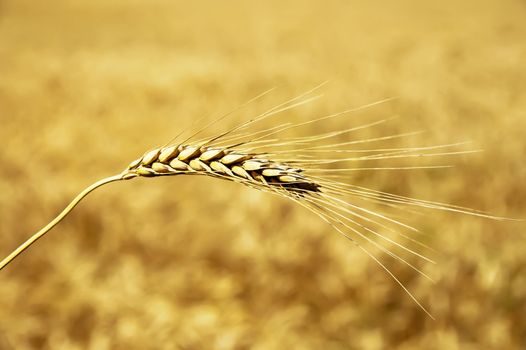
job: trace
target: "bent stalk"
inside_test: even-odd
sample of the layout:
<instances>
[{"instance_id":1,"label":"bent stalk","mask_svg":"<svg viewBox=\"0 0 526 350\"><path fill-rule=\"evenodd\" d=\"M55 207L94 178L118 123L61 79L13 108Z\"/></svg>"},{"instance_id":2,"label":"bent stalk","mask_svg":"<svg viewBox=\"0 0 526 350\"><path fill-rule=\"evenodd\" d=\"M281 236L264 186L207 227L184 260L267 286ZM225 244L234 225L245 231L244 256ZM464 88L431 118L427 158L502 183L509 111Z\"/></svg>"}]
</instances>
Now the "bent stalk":
<instances>
[{"instance_id":1,"label":"bent stalk","mask_svg":"<svg viewBox=\"0 0 526 350\"><path fill-rule=\"evenodd\" d=\"M0 270L1 270L14 260L18 256L49 231L57 224L86 196L95 189L111 182L123 180L123 174L108 177L100 180L87 187L74 198L62 212L44 227L32 236L0 262Z\"/></svg>"}]
</instances>

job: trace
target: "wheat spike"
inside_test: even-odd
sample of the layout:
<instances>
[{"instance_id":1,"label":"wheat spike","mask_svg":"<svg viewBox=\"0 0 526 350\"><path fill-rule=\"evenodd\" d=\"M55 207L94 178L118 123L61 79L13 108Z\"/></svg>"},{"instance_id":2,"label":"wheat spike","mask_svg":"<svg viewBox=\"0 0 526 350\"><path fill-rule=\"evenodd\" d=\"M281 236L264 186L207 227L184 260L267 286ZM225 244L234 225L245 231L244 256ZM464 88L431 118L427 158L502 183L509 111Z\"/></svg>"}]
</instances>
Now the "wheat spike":
<instances>
[{"instance_id":1,"label":"wheat spike","mask_svg":"<svg viewBox=\"0 0 526 350\"><path fill-rule=\"evenodd\" d=\"M138 176L146 177L179 175L183 174L204 175L228 180L240 183L256 188L270 188L302 194L320 192L320 185L306 177L302 174L304 170L298 167L292 166L282 162L276 162L268 158L265 154L250 153L244 153L228 148L202 147L190 145L180 145L156 149L148 152L142 157L132 162L122 175L123 178L128 179Z\"/></svg>"},{"instance_id":2,"label":"wheat spike","mask_svg":"<svg viewBox=\"0 0 526 350\"><path fill-rule=\"evenodd\" d=\"M392 215L377 208L378 205L392 210L407 211L412 207L448 211L495 219L503 219L473 209L411 198L361 187L348 183L348 175L356 171L396 171L441 168L445 165L377 166L348 166L356 162L361 162L440 157L469 153L474 150L458 150L464 143L403 148L383 147L359 148L360 146L414 136L421 131L401 133L370 138L342 141L338 137L347 136L356 131L374 127L387 122L390 118L321 134L284 139L279 134L291 129L318 123L326 123L335 118L340 118L387 101L385 100L300 123L285 123L269 128L250 131L257 123L315 100L319 96L311 96L317 88L286 101L243 123L222 133L200 140L194 138L231 114L225 114L181 142L175 144L175 139L165 145L146 152L143 156L135 160L120 174L103 179L86 188L52 221L26 241L0 262L0 270L6 267L9 263L63 219L83 198L98 187L112 182L140 177L150 177L184 175L203 175L235 182L252 188L288 198L317 215L333 227L335 231L354 243L393 278L424 312L433 317L388 268L371 250L391 257L429 279L427 275L403 257L403 253L433 263L429 257L407 246L406 242L416 243L425 249L429 248L412 237L410 233L418 233L418 229L407 224ZM243 106L268 93L268 91L241 105ZM372 204L376 205L375 209L368 208Z\"/></svg>"}]
</instances>

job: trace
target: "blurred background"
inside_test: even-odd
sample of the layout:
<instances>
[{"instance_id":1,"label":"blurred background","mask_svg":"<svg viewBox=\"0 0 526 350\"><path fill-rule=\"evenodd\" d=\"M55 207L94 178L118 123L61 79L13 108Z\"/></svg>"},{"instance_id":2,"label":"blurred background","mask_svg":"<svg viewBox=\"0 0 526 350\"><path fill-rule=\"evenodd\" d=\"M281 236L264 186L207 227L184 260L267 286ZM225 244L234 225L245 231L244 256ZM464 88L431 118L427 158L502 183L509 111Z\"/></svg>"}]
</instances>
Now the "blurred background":
<instances>
[{"instance_id":1,"label":"blurred background","mask_svg":"<svg viewBox=\"0 0 526 350\"><path fill-rule=\"evenodd\" d=\"M281 117L305 120L390 97L398 97L380 112L401 116L387 129L377 128L377 135L399 131L430 130L419 140L428 144L471 140L485 152L453 158L454 169L428 172L367 172L356 176L356 184L416 197L467 206L510 217L525 217L526 201L526 97L526 2L517 0L441 1L205 1L131 0L51 1L0 0L0 254L2 258L59 212L84 187L100 178L115 174L148 149L165 142L196 118L219 116L271 87L279 89L232 120L237 122L329 79L321 100ZM93 193L45 238L0 273L0 349L526 349L526 240L524 223L495 221L434 212L405 219L425 233L425 242L436 248L438 264L424 267L437 281L435 285L418 277L414 271L388 260L388 265L437 319L433 321L372 261L316 217L289 201L233 184L205 178L172 177L115 183ZM349 119L333 128L348 127Z\"/></svg>"}]
</instances>

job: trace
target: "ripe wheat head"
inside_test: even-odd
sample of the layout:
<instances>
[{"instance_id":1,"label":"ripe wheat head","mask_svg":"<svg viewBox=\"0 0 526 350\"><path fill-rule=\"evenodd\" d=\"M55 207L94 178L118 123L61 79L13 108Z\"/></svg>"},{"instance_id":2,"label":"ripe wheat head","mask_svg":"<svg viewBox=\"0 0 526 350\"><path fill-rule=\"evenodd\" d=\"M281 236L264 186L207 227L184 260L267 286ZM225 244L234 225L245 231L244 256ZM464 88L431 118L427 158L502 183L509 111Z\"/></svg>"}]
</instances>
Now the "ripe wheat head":
<instances>
[{"instance_id":1,"label":"ripe wheat head","mask_svg":"<svg viewBox=\"0 0 526 350\"><path fill-rule=\"evenodd\" d=\"M367 203L391 208L405 208L416 207L456 212L494 219L502 219L469 208L406 197L362 187L348 183L350 173L360 170L403 170L439 168L444 166L391 166L351 167L352 162L363 162L456 155L474 151L459 149L464 143L456 143L421 147L391 148L362 148L379 141L387 141L413 136L415 132L386 135L381 137L340 141L341 136L348 136L357 131L374 127L389 120L385 119L344 129L313 135L285 139L278 136L288 130L299 128L307 125L326 124L332 119L340 118L384 102L380 101L367 105L299 123L283 123L270 128L251 130L258 123L316 99L314 89L286 101L243 123L220 134L197 140L197 136L228 117L230 112L198 130L182 141L175 142L182 134L163 146L149 151L134 161L120 174L103 179L86 188L53 220L16 249L0 263L0 270L63 219L85 196L98 187L115 181L128 180L138 177L151 177L185 175L201 175L235 182L259 190L287 198L314 213L376 262L407 294L415 303L431 317L429 313L396 276L379 258L378 254L385 254L411 268L426 278L431 279L402 255L409 254L428 262L434 262L405 243L410 242L423 245L406 233L417 229L378 209L371 209ZM240 108L268 93L268 91L243 104Z\"/></svg>"}]
</instances>

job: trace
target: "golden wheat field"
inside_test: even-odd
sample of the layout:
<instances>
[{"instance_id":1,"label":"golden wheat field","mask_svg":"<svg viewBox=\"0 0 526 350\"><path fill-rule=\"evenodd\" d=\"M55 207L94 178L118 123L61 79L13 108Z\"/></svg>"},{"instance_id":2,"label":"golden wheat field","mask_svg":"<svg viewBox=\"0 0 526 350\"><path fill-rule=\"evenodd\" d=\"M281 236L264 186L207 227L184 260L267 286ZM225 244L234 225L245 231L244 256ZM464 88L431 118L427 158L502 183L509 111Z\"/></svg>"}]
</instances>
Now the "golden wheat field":
<instances>
[{"instance_id":1,"label":"golden wheat field","mask_svg":"<svg viewBox=\"0 0 526 350\"><path fill-rule=\"evenodd\" d=\"M97 180L120 172L134 159L200 120L212 120L271 87L277 89L234 114L212 131L220 132L327 80L320 99L280 115L273 123L306 120L388 98L393 100L333 122L334 131L381 116L398 118L368 131L367 137L418 130L427 132L400 142L408 144L440 144L470 140L482 152L438 159L454 166L446 169L409 171L356 171L348 182L374 189L474 208L510 218L526 218L526 2L517 0L491 1L249 1L1 0L0 11L0 259L53 218L80 190ZM316 216L291 201L225 181L203 177L177 176L114 183L94 192L44 238L0 272L0 349L526 349L526 223L493 220L431 210L405 214L402 219L421 229L420 239L433 248L436 265L411 260L437 281L432 283L387 256L378 256L437 320L430 319L378 265Z\"/></svg>"}]
</instances>

